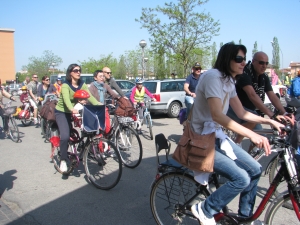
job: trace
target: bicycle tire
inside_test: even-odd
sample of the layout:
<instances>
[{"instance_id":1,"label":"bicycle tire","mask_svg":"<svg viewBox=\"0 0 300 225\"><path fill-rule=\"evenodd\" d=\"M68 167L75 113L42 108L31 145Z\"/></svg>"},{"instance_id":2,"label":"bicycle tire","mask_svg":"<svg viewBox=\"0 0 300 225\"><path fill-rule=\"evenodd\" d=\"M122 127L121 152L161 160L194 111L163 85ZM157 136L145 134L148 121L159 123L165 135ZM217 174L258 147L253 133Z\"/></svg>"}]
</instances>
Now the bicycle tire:
<instances>
[{"instance_id":1,"label":"bicycle tire","mask_svg":"<svg viewBox=\"0 0 300 225\"><path fill-rule=\"evenodd\" d=\"M52 157L52 161L56 170L63 175L67 175L66 176L72 173L74 169L74 168L71 163L67 166L67 170L66 172L62 172L60 169L60 163L61 159L60 158L61 154L60 151L60 147L54 147L54 151ZM73 156L69 155L68 154L70 162L72 163L72 157ZM51 142L51 152L53 147L53 146Z\"/></svg>"},{"instance_id":2,"label":"bicycle tire","mask_svg":"<svg viewBox=\"0 0 300 225\"><path fill-rule=\"evenodd\" d=\"M46 120L46 127L44 137L46 142L47 140L49 143L51 136L51 131L53 122L50 122Z\"/></svg>"},{"instance_id":3,"label":"bicycle tire","mask_svg":"<svg viewBox=\"0 0 300 225\"><path fill-rule=\"evenodd\" d=\"M268 212L270 212L265 215L265 224L288 224L290 225L299 224L299 221L295 212L293 208L292 209L292 210L285 206L288 205L292 205L289 194L285 194L287 195L281 196L282 197L276 199L275 203ZM299 192L298 190L298 194L300 194Z\"/></svg>"},{"instance_id":4,"label":"bicycle tire","mask_svg":"<svg viewBox=\"0 0 300 225\"><path fill-rule=\"evenodd\" d=\"M32 121L31 119L21 119L21 124L22 122L23 126L27 127L27 126L31 125Z\"/></svg>"},{"instance_id":5,"label":"bicycle tire","mask_svg":"<svg viewBox=\"0 0 300 225\"><path fill-rule=\"evenodd\" d=\"M117 185L121 177L122 173L122 163L120 155L117 149L114 144L110 141L106 139L102 138L95 138L85 149L83 155L83 162L87 176L93 185L98 188L103 190L107 190L111 189ZM106 144L110 147L110 151L114 152L115 156L113 157L107 154L107 151L100 154L99 143Z\"/></svg>"},{"instance_id":6,"label":"bicycle tire","mask_svg":"<svg viewBox=\"0 0 300 225\"><path fill-rule=\"evenodd\" d=\"M131 126L120 125L116 132L115 138L114 142L120 154L122 162L126 167L131 168L136 168L140 163L141 162L143 153L142 144L138 134L137 133Z\"/></svg>"},{"instance_id":7,"label":"bicycle tire","mask_svg":"<svg viewBox=\"0 0 300 225\"><path fill-rule=\"evenodd\" d=\"M9 122L8 120L9 133L11 140L17 143L19 140L20 139L19 134L18 125L17 127L16 120L12 117L11 116L8 118Z\"/></svg>"},{"instance_id":8,"label":"bicycle tire","mask_svg":"<svg viewBox=\"0 0 300 225\"><path fill-rule=\"evenodd\" d=\"M150 139L153 140L152 124L152 123L149 113L148 115L147 113L145 120L146 118L146 125L147 125L149 129Z\"/></svg>"},{"instance_id":9,"label":"bicycle tire","mask_svg":"<svg viewBox=\"0 0 300 225\"><path fill-rule=\"evenodd\" d=\"M278 172L279 169L281 165L278 159L278 157L276 157L273 159L273 163L272 161L269 172L269 183L271 184L273 180ZM276 198L278 197L284 192L288 190L287 184L284 180L284 182L280 182L276 189L274 193L274 195ZM293 209L293 206L287 202L285 205L287 208L292 209Z\"/></svg>"},{"instance_id":10,"label":"bicycle tire","mask_svg":"<svg viewBox=\"0 0 300 225\"><path fill-rule=\"evenodd\" d=\"M194 196L199 185L194 179L191 175L180 172L170 172L163 175L154 182L151 189L150 200L150 205L153 217L158 225L175 224L200 224L190 211L182 206L193 196ZM205 199L210 193L205 189L205 191L200 192L197 198L192 202L196 203Z\"/></svg>"}]
</instances>

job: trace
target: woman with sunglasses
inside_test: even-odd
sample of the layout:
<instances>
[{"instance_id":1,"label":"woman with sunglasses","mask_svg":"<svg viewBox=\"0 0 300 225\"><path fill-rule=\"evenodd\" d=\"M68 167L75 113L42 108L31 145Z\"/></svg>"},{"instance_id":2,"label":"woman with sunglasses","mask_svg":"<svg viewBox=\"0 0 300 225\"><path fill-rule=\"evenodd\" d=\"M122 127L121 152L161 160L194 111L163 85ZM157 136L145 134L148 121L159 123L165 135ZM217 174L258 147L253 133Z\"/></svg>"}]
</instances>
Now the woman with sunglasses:
<instances>
[{"instance_id":1,"label":"woman with sunglasses","mask_svg":"<svg viewBox=\"0 0 300 225\"><path fill-rule=\"evenodd\" d=\"M186 110L186 119L194 102L194 98L196 97L195 91L196 85L197 87L198 82L201 72L202 67L201 69L200 63L196 62L193 67L192 69L192 73L187 77L185 82L184 85L184 90L186 93L185 100Z\"/></svg>"},{"instance_id":2,"label":"woman with sunglasses","mask_svg":"<svg viewBox=\"0 0 300 225\"><path fill-rule=\"evenodd\" d=\"M45 95L48 94L53 94L53 93L57 95L59 94L57 90L53 84L50 84L50 78L47 76L43 76L42 78L42 82L38 87L37 91L37 95L38 99L40 98L44 99Z\"/></svg>"},{"instance_id":3,"label":"woman with sunglasses","mask_svg":"<svg viewBox=\"0 0 300 225\"><path fill-rule=\"evenodd\" d=\"M88 92L90 96L88 99L89 102L94 105L98 105L100 104L91 94L88 89L88 86L80 79L81 71L81 67L76 64L71 64L68 68L66 74L66 80L61 89L60 97L56 106L55 111L56 122L60 133L60 147L61 157L60 168L61 172L67 172L67 163L68 157L67 153L68 149L68 143L70 136L71 118L71 114L79 114L78 110L74 109L76 102L74 98L74 93L78 90L84 90Z\"/></svg>"},{"instance_id":4,"label":"woman with sunglasses","mask_svg":"<svg viewBox=\"0 0 300 225\"><path fill-rule=\"evenodd\" d=\"M201 75L198 86L195 91L195 98L194 105L191 111L192 115L191 122L192 129L199 134L207 134L215 132L216 136L214 166L213 171L229 180L209 196L202 202L196 204L191 207L191 211L201 222L201 224L215 224L214 215L217 213L239 194L241 193L238 214L242 217L247 217L252 215L256 194L257 186L261 173L261 165L250 156L247 152L242 149L232 141L226 137L222 130L222 126L237 133L247 137L260 148L264 148L266 155L270 155L270 146L267 138L259 135L235 122L225 115L230 105L239 117L244 120L259 123L270 124L279 130L282 125L273 120L260 117L244 110L235 90L234 79L236 75L242 74L245 64L246 47L242 45L237 45L229 43L222 46L219 52L213 69L209 70ZM198 172L194 171L195 180L204 185L207 184L208 173Z\"/></svg>"}]
</instances>

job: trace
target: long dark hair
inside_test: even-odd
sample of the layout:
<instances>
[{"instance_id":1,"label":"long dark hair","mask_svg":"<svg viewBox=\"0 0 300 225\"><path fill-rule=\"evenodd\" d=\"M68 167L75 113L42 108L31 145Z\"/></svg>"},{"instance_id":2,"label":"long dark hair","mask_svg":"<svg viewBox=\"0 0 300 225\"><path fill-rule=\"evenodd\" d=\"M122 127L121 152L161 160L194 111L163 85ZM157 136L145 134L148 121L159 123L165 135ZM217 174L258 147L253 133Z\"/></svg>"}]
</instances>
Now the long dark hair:
<instances>
[{"instance_id":1,"label":"long dark hair","mask_svg":"<svg viewBox=\"0 0 300 225\"><path fill-rule=\"evenodd\" d=\"M80 67L81 70L81 68L82 67L77 64L70 64L66 72L66 80L70 82L72 81L71 75L70 74L75 67Z\"/></svg>"},{"instance_id":2,"label":"long dark hair","mask_svg":"<svg viewBox=\"0 0 300 225\"><path fill-rule=\"evenodd\" d=\"M221 48L218 54L217 59L215 63L214 68L219 70L221 72L224 79L227 78L230 80L231 74L232 73L230 65L230 61L234 59L237 55L240 49L246 56L247 51L246 47L243 45L237 45L232 42L230 42L225 44L221 47Z\"/></svg>"}]
</instances>

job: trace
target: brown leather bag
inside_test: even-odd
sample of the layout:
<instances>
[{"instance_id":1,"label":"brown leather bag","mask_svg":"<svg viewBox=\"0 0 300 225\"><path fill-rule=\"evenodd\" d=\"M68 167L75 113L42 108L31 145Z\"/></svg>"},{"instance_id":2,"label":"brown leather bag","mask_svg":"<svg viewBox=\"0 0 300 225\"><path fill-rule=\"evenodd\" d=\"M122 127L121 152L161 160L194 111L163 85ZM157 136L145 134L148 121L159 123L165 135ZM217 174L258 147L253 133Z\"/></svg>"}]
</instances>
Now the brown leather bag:
<instances>
[{"instance_id":1,"label":"brown leather bag","mask_svg":"<svg viewBox=\"0 0 300 225\"><path fill-rule=\"evenodd\" d=\"M179 141L179 142L172 157L178 162L184 166L192 170L198 171L209 172L213 172L214 161L215 149L215 132L207 135L200 135L196 133L192 130L190 121L187 119L185 129L183 134Z\"/></svg>"},{"instance_id":2,"label":"brown leather bag","mask_svg":"<svg viewBox=\"0 0 300 225\"><path fill-rule=\"evenodd\" d=\"M191 126L191 121L193 106L186 122L186 126L183 134L179 141L179 142L172 156L175 160L184 166L191 170L205 172L213 172L214 161L215 151L215 132L205 135L201 135L194 132ZM228 94L226 94L223 104L222 110L223 110L224 104L227 98Z\"/></svg>"}]
</instances>

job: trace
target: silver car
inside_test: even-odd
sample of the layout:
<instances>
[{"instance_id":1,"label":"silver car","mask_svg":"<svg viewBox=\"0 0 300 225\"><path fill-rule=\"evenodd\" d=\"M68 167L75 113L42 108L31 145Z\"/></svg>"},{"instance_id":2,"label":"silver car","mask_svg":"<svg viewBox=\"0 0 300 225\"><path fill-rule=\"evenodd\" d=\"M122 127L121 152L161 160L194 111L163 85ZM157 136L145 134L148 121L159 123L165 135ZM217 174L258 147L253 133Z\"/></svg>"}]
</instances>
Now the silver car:
<instances>
[{"instance_id":1,"label":"silver car","mask_svg":"<svg viewBox=\"0 0 300 225\"><path fill-rule=\"evenodd\" d=\"M169 117L174 118L178 117L181 108L185 106L184 99L185 101L185 92L183 88L186 79L166 79L164 80L149 80L144 82L143 85L153 94L157 101L155 102L151 102L151 106L149 107L149 111L153 113L166 113ZM126 93L127 98L130 96L131 92Z\"/></svg>"}]
</instances>

